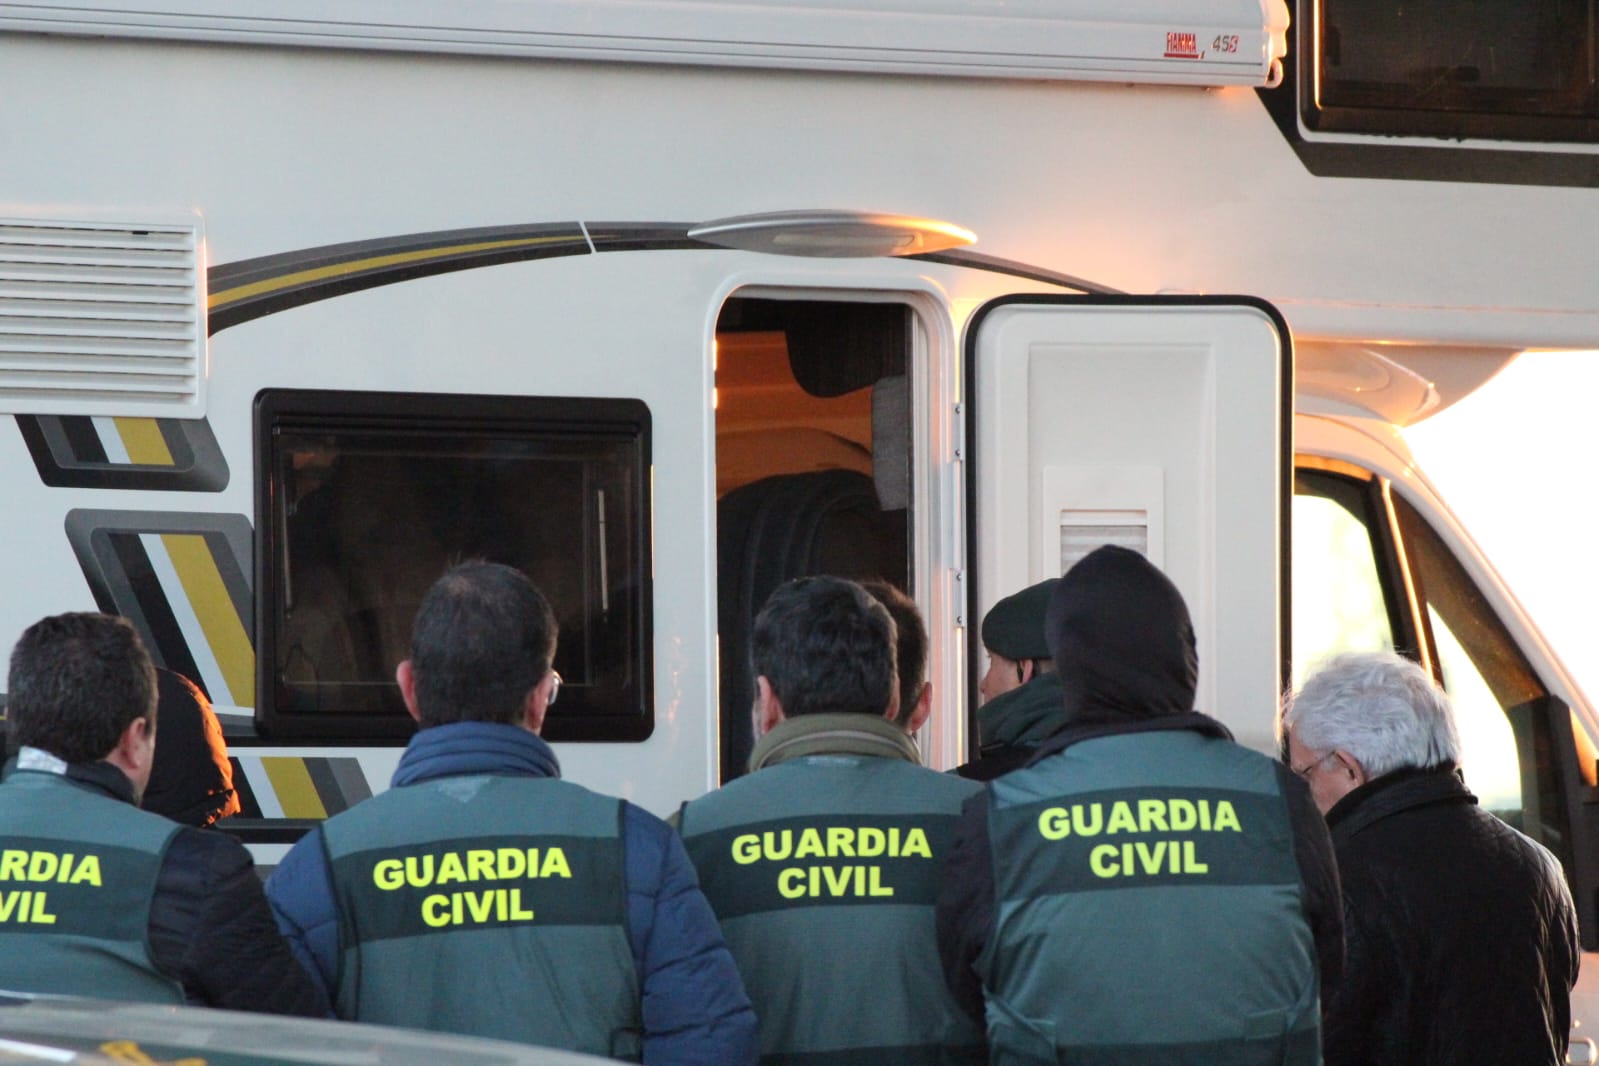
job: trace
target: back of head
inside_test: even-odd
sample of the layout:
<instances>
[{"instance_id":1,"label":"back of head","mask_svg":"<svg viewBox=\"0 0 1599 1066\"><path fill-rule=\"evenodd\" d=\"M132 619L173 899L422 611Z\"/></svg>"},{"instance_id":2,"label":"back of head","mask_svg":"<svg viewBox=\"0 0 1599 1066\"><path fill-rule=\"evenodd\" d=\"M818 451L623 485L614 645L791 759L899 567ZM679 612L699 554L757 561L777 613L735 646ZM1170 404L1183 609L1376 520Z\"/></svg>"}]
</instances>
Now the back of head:
<instances>
[{"instance_id":1,"label":"back of head","mask_svg":"<svg viewBox=\"0 0 1599 1066\"><path fill-rule=\"evenodd\" d=\"M1068 718L1074 721L1139 719L1193 711L1197 682L1197 656L1192 625L1184 600L1172 581L1139 553L1108 544L1095 550L1071 567L1054 590L1046 617L1046 636L1059 674Z\"/></svg>"},{"instance_id":2,"label":"back of head","mask_svg":"<svg viewBox=\"0 0 1599 1066\"><path fill-rule=\"evenodd\" d=\"M26 629L12 651L9 668L7 713L12 745L42 749L70 763L94 762L112 753L126 727L140 716L154 720L156 712L156 681L153 665L136 631L125 618L85 612L49 616Z\"/></svg>"},{"instance_id":3,"label":"back of head","mask_svg":"<svg viewBox=\"0 0 1599 1066\"><path fill-rule=\"evenodd\" d=\"M886 608L853 581L831 577L807 577L787 582L772 593L755 621L750 647L754 675L766 678L788 718L815 713L859 712L882 717L896 696L895 625Z\"/></svg>"},{"instance_id":4,"label":"back of head","mask_svg":"<svg viewBox=\"0 0 1599 1066\"><path fill-rule=\"evenodd\" d=\"M141 807L186 825L207 826L240 811L240 800L233 787L232 769L219 721L204 694L190 680L172 671L157 668L157 700L160 734Z\"/></svg>"},{"instance_id":5,"label":"back of head","mask_svg":"<svg viewBox=\"0 0 1599 1066\"><path fill-rule=\"evenodd\" d=\"M1045 633L1047 609L1060 578L1049 578L1003 598L995 603L985 615L981 624L981 638L983 645L989 652L1013 661L1046 660L1052 655Z\"/></svg>"},{"instance_id":6,"label":"back of head","mask_svg":"<svg viewBox=\"0 0 1599 1066\"><path fill-rule=\"evenodd\" d=\"M520 725L527 695L550 671L558 632L553 612L541 593L522 572L502 564L474 561L454 566L430 588L419 607L412 633L411 661L416 681L416 701L422 728L467 720Z\"/></svg>"},{"instance_id":7,"label":"back of head","mask_svg":"<svg viewBox=\"0 0 1599 1066\"><path fill-rule=\"evenodd\" d=\"M1420 666L1391 652L1349 652L1329 658L1312 673L1282 711L1280 729L1292 732L1301 745L1318 752L1342 749L1354 757L1372 778L1406 767L1429 768L1459 762L1460 743L1449 699Z\"/></svg>"},{"instance_id":8,"label":"back of head","mask_svg":"<svg viewBox=\"0 0 1599 1066\"><path fill-rule=\"evenodd\" d=\"M887 609L894 623L896 634L895 650L900 700L897 720L901 725L910 720L923 690L928 648L928 640L924 624L916 604L900 588L883 581L875 580L862 583L864 589Z\"/></svg>"}]
</instances>

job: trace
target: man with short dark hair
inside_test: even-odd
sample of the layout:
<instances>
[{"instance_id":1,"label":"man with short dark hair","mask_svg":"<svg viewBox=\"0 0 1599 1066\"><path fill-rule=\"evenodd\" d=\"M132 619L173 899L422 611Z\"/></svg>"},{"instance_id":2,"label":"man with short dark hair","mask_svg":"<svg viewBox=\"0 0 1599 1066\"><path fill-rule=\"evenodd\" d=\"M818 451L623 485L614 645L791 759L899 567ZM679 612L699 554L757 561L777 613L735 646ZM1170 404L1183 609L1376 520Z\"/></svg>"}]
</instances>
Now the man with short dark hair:
<instances>
[{"instance_id":1,"label":"man with short dark hair","mask_svg":"<svg viewBox=\"0 0 1599 1066\"><path fill-rule=\"evenodd\" d=\"M853 582L825 576L795 580L775 590L755 621L751 657L756 678L755 745L750 774L682 807L678 824L752 996L760 1023L763 1062L981 1062L982 1029L961 1014L939 977L932 908L940 863L960 804L980 786L921 767L916 747L896 718L899 697L894 625L885 608Z\"/></svg>"},{"instance_id":2,"label":"man with short dark hair","mask_svg":"<svg viewBox=\"0 0 1599 1066\"><path fill-rule=\"evenodd\" d=\"M985 1019L994 1063L1225 1063L1229 1066L1311 1066L1320 1062L1318 989L1334 983L1342 959L1337 881L1328 835L1303 783L1274 759L1235 744L1219 721L1194 710L1198 661L1189 613L1174 583L1138 553L1107 545L1078 561L1054 587L1046 617L1067 723L1025 766L994 780L962 810L937 908L941 951L952 990L974 1019Z\"/></svg>"},{"instance_id":3,"label":"man with short dark hair","mask_svg":"<svg viewBox=\"0 0 1599 1066\"><path fill-rule=\"evenodd\" d=\"M1280 724L1288 766L1307 782L1328 822L1342 880L1347 957L1344 980L1328 1002L1323 1047L1328 1066L1399 1066L1415 1062L1443 1066L1481 1062L1555 1065L1564 1062L1570 1033L1570 991L1577 977L1580 954L1574 909L1559 863L1548 850L1480 808L1460 773L1460 745L1450 700L1421 667L1391 652L1337 655L1311 674L1283 711Z\"/></svg>"},{"instance_id":4,"label":"man with short dark hair","mask_svg":"<svg viewBox=\"0 0 1599 1066\"><path fill-rule=\"evenodd\" d=\"M1025 764L1043 742L1066 725L1060 687L1045 636L1045 611L1059 578L1048 578L999 600L985 615L979 632L990 664L978 684L983 701L978 710L979 755L956 769L958 774L976 780L990 780Z\"/></svg>"},{"instance_id":5,"label":"man with short dark hair","mask_svg":"<svg viewBox=\"0 0 1599 1066\"><path fill-rule=\"evenodd\" d=\"M156 674L141 641L127 620L91 612L46 617L26 630L11 653L6 714L12 743L20 748L0 787L0 989L319 1016L328 1014L327 998L311 982L275 928L249 853L231 836L184 826L136 808L150 777L156 746Z\"/></svg>"},{"instance_id":6,"label":"man with short dark hair","mask_svg":"<svg viewBox=\"0 0 1599 1066\"><path fill-rule=\"evenodd\" d=\"M634 805L561 781L554 751L537 735L561 682L552 668L557 629L549 604L525 576L508 566L475 561L452 568L427 592L414 623L411 656L396 669L401 697L420 727L402 757L388 790L326 821L293 847L267 884L281 927L330 991L341 1018L508 1039L649 1063L743 1063L755 1059L755 1021L734 965L679 840L663 822Z\"/></svg>"}]
</instances>

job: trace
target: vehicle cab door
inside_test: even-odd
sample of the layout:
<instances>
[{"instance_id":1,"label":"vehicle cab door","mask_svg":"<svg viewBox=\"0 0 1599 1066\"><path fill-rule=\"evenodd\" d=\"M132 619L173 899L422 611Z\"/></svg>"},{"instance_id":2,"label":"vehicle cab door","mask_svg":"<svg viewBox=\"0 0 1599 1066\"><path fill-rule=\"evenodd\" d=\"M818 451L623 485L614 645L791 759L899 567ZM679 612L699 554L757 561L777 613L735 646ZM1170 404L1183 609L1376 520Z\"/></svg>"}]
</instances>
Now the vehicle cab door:
<instances>
[{"instance_id":1,"label":"vehicle cab door","mask_svg":"<svg viewBox=\"0 0 1599 1066\"><path fill-rule=\"evenodd\" d=\"M1242 743L1274 752L1274 711L1284 675L1288 588L1285 537L1290 499L1292 358L1287 326L1277 309L1255 298L1127 296L1010 296L982 305L970 319L965 336L964 394L968 561L966 596L969 674L974 680L982 670L981 619L997 599L1063 571L1100 544L1118 544L1141 552L1172 579L1188 603L1199 647L1198 709L1222 718ZM968 743L976 750L975 691Z\"/></svg>"}]
</instances>

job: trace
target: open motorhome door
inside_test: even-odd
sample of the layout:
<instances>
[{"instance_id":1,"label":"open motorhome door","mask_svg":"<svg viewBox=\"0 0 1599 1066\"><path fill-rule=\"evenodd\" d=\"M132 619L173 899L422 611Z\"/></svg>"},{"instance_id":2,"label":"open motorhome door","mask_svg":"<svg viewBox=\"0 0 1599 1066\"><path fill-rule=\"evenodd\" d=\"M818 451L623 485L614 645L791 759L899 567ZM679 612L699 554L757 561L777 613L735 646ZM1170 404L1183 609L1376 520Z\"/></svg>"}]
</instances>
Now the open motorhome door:
<instances>
[{"instance_id":1,"label":"open motorhome door","mask_svg":"<svg viewBox=\"0 0 1599 1066\"><path fill-rule=\"evenodd\" d=\"M1272 752L1273 712L1286 673L1292 370L1288 328L1277 310L1258 299L1210 297L1026 296L991 301L973 314L966 335L966 469L972 586L968 591L971 677L980 676L980 620L997 599L1064 570L1101 543L1119 544L1142 552L1175 582L1188 603L1196 631L1200 670L1198 708L1223 720L1242 743Z\"/></svg>"}]
</instances>

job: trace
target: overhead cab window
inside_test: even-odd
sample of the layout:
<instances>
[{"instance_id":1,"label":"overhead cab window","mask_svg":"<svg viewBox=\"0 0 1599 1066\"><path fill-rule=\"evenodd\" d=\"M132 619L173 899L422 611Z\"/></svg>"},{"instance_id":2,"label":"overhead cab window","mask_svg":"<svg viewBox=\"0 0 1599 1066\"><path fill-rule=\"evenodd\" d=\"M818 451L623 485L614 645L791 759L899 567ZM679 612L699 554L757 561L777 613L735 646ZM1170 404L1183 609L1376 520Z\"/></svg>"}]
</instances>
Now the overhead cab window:
<instances>
[{"instance_id":1,"label":"overhead cab window","mask_svg":"<svg viewBox=\"0 0 1599 1066\"><path fill-rule=\"evenodd\" d=\"M651 733L649 415L644 403L626 399L528 398L268 390L257 398L257 725L264 736L291 738L359 739L404 736L413 729L394 682L395 666L408 656L412 620L426 590L452 563L479 558L514 566L528 574L549 600L561 629L555 662L565 684L543 730L547 740L640 740Z\"/></svg>"}]
</instances>

